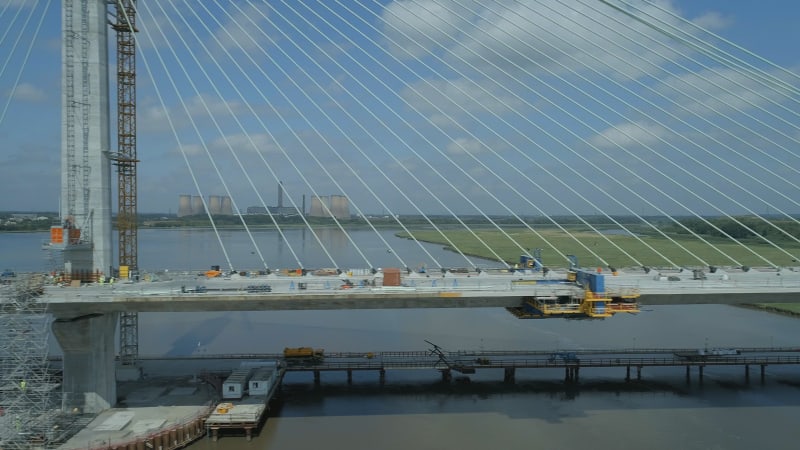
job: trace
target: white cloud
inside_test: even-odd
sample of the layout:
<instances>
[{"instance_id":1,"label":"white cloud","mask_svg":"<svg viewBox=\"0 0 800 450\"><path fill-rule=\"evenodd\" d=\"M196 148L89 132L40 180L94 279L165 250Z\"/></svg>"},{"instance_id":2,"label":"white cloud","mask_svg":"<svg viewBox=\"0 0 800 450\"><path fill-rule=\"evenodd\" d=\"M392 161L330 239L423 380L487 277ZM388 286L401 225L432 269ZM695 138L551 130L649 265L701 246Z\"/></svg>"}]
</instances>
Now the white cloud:
<instances>
[{"instance_id":1,"label":"white cloud","mask_svg":"<svg viewBox=\"0 0 800 450\"><path fill-rule=\"evenodd\" d=\"M475 155L486 150L485 149L484 145L480 142L474 139L464 138L457 138L449 143L446 148L447 153L458 156L466 153L469 154Z\"/></svg>"},{"instance_id":2,"label":"white cloud","mask_svg":"<svg viewBox=\"0 0 800 450\"><path fill-rule=\"evenodd\" d=\"M491 114L500 116L515 111L522 113L540 100L539 96L565 87L564 81L572 81L576 74L600 81L597 73L622 83L654 72L654 68L682 58L669 37L642 21L655 23L657 19L690 33L695 31L674 16L679 13L670 0L663 0L653 3L641 2L625 9L643 20L637 20L599 3L567 2L552 0L491 0L480 2L472 0L394 0L385 7L382 17L387 49L395 58L407 60L415 57L423 66L416 72L432 81L409 79L400 94L410 106L419 110L436 126L445 127L461 122L469 115ZM711 12L697 19L710 27L722 26L722 17ZM409 68L418 68L416 61L406 62ZM682 49L684 55L691 54L691 49ZM512 94L504 86L512 86Z\"/></svg>"},{"instance_id":3,"label":"white cloud","mask_svg":"<svg viewBox=\"0 0 800 450\"><path fill-rule=\"evenodd\" d=\"M243 7L234 8L221 25L214 32L213 44L221 46L224 51L240 50L248 52L260 49L274 40L264 31L269 27L268 15L271 8L267 3L257 5L249 4Z\"/></svg>"},{"instance_id":4,"label":"white cloud","mask_svg":"<svg viewBox=\"0 0 800 450\"><path fill-rule=\"evenodd\" d=\"M448 38L459 35L461 29L467 28L470 24L460 17L470 17L470 10L476 8L479 3L472 0L457 1L453 0L396 0L387 5L382 13L387 39L386 43L391 52L402 59L423 57L436 50L439 44L448 46Z\"/></svg>"},{"instance_id":5,"label":"white cloud","mask_svg":"<svg viewBox=\"0 0 800 450\"><path fill-rule=\"evenodd\" d=\"M718 31L727 28L733 23L733 18L725 16L717 12L712 11L693 19L692 22L696 25L707 30L714 31Z\"/></svg>"},{"instance_id":6,"label":"white cloud","mask_svg":"<svg viewBox=\"0 0 800 450\"><path fill-rule=\"evenodd\" d=\"M552 0L490 0L486 2L445 0L397 0L386 6L382 16L388 49L398 58L418 57L440 53L450 62L463 67L486 71L528 71L541 73L547 69L557 72L596 70L616 76L642 76L655 64L660 65L678 55L670 49L673 44L666 35L655 30L651 26L598 3L587 4ZM648 3L637 4L638 11L628 8L630 12L653 22L650 16L682 29L688 28L670 14L678 12L669 1L661 1L657 7ZM436 51L439 44L447 47L447 51ZM710 12L705 20L710 25L713 16Z\"/></svg>"},{"instance_id":7,"label":"white cloud","mask_svg":"<svg viewBox=\"0 0 800 450\"><path fill-rule=\"evenodd\" d=\"M649 146L657 143L671 132L660 125L643 122L629 122L615 125L604 130L600 133L590 139L590 143L601 148L618 147L639 147L645 145Z\"/></svg>"},{"instance_id":8,"label":"white cloud","mask_svg":"<svg viewBox=\"0 0 800 450\"><path fill-rule=\"evenodd\" d=\"M488 80L478 82L462 78L454 80L442 80L420 81L404 89L401 94L403 98L410 106L415 108L427 116L435 125L446 126L465 118L470 114L475 115L485 112L499 115L518 109L522 106L522 101L505 91L498 83Z\"/></svg>"},{"instance_id":9,"label":"white cloud","mask_svg":"<svg viewBox=\"0 0 800 450\"><path fill-rule=\"evenodd\" d=\"M9 94L14 100L30 102L40 102L46 100L47 97L44 90L29 83L21 83Z\"/></svg>"},{"instance_id":10,"label":"white cloud","mask_svg":"<svg viewBox=\"0 0 800 450\"><path fill-rule=\"evenodd\" d=\"M205 154L205 150L202 145L198 144L182 144L175 150L180 153L184 154L188 156L192 156Z\"/></svg>"},{"instance_id":11,"label":"white cloud","mask_svg":"<svg viewBox=\"0 0 800 450\"><path fill-rule=\"evenodd\" d=\"M690 113L699 114L729 114L736 111L744 111L758 107L765 107L774 102L780 102L788 97L788 92L777 85L764 83L736 70L725 68L715 68L691 73L687 73L666 79L659 88L660 92L674 99ZM771 75L779 79L785 79L786 75L780 72L772 72Z\"/></svg>"},{"instance_id":12,"label":"white cloud","mask_svg":"<svg viewBox=\"0 0 800 450\"><path fill-rule=\"evenodd\" d=\"M212 142L210 148L215 151L230 151L229 146L237 153L246 152L256 152L261 154L278 152L278 150L274 141L266 134L254 134L246 135L240 133L218 138Z\"/></svg>"},{"instance_id":13,"label":"white cloud","mask_svg":"<svg viewBox=\"0 0 800 450\"><path fill-rule=\"evenodd\" d=\"M210 115L214 117L219 121L231 116L231 112L239 116L246 111L247 107L237 100L227 100L206 94L200 94L184 100L185 107L179 103L164 110L160 103L146 106L141 101L138 110L138 125L141 131L170 131L170 121L176 130L184 129L193 123L207 123Z\"/></svg>"}]
</instances>

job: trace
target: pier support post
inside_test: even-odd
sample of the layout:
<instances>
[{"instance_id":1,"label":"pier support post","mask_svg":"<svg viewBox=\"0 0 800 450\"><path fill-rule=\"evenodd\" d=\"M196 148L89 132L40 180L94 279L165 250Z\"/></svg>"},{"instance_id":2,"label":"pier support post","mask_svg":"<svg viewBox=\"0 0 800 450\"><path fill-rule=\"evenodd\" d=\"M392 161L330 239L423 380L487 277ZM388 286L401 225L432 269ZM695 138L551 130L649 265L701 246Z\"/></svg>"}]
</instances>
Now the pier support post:
<instances>
[{"instance_id":1,"label":"pier support post","mask_svg":"<svg viewBox=\"0 0 800 450\"><path fill-rule=\"evenodd\" d=\"M762 385L765 381L765 369L766 365L762 364L760 367L760 378Z\"/></svg>"},{"instance_id":2,"label":"pier support post","mask_svg":"<svg viewBox=\"0 0 800 450\"><path fill-rule=\"evenodd\" d=\"M442 382L447 383L449 383L452 379L452 374L450 369L446 369L442 369L440 370L442 379Z\"/></svg>"},{"instance_id":3,"label":"pier support post","mask_svg":"<svg viewBox=\"0 0 800 450\"><path fill-rule=\"evenodd\" d=\"M319 370L314 370L313 373L314 380L314 384L317 386L319 386L321 382L321 374Z\"/></svg>"},{"instance_id":4,"label":"pier support post","mask_svg":"<svg viewBox=\"0 0 800 450\"><path fill-rule=\"evenodd\" d=\"M574 375L573 378L573 382L577 383L578 381L579 383L579 375L580 367L577 366L573 368Z\"/></svg>"},{"instance_id":5,"label":"pier support post","mask_svg":"<svg viewBox=\"0 0 800 450\"><path fill-rule=\"evenodd\" d=\"M687 365L686 368L686 381L687 385L690 384L691 380L690 371L690 366Z\"/></svg>"},{"instance_id":6,"label":"pier support post","mask_svg":"<svg viewBox=\"0 0 800 450\"><path fill-rule=\"evenodd\" d=\"M52 325L52 331L63 352L63 387L62 410L71 412L76 408L83 413L98 413L116 405L115 342L115 333L118 316L115 312L108 314L93 314L75 317L65 316L57 316Z\"/></svg>"},{"instance_id":7,"label":"pier support post","mask_svg":"<svg viewBox=\"0 0 800 450\"><path fill-rule=\"evenodd\" d=\"M750 380L749 367L750 366L746 364L745 367L745 383L748 384L749 384Z\"/></svg>"},{"instance_id":8,"label":"pier support post","mask_svg":"<svg viewBox=\"0 0 800 450\"><path fill-rule=\"evenodd\" d=\"M630 365L629 365L627 366L626 367L626 373L625 380L626 382L630 382L631 381L630 374Z\"/></svg>"},{"instance_id":9,"label":"pier support post","mask_svg":"<svg viewBox=\"0 0 800 450\"><path fill-rule=\"evenodd\" d=\"M515 368L511 367L504 369L504 382L507 383L511 384L515 383Z\"/></svg>"},{"instance_id":10,"label":"pier support post","mask_svg":"<svg viewBox=\"0 0 800 450\"><path fill-rule=\"evenodd\" d=\"M246 439L248 442L252 440L252 428L250 427L246 427L245 429Z\"/></svg>"},{"instance_id":11,"label":"pier support post","mask_svg":"<svg viewBox=\"0 0 800 450\"><path fill-rule=\"evenodd\" d=\"M637 380L640 381L641 379L642 366L637 366Z\"/></svg>"},{"instance_id":12,"label":"pier support post","mask_svg":"<svg viewBox=\"0 0 800 450\"><path fill-rule=\"evenodd\" d=\"M379 370L379 381L381 385L385 384L386 372L383 368Z\"/></svg>"},{"instance_id":13,"label":"pier support post","mask_svg":"<svg viewBox=\"0 0 800 450\"><path fill-rule=\"evenodd\" d=\"M703 382L704 366L700 365L699 367L698 365L699 373L699 381L701 385Z\"/></svg>"},{"instance_id":14,"label":"pier support post","mask_svg":"<svg viewBox=\"0 0 800 450\"><path fill-rule=\"evenodd\" d=\"M353 370L349 369L347 371L347 382L348 384L352 384L352 371Z\"/></svg>"}]
</instances>

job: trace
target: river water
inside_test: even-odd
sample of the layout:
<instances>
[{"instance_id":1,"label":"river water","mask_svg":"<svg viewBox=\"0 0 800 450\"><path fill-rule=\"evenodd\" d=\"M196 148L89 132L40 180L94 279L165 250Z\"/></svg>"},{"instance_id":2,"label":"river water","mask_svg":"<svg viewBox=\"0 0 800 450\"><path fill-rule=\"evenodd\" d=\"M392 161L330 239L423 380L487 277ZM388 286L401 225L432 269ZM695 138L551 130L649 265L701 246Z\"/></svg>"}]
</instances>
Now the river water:
<instances>
[{"instance_id":1,"label":"river water","mask_svg":"<svg viewBox=\"0 0 800 450\"><path fill-rule=\"evenodd\" d=\"M502 370L489 370L470 376L471 383L440 384L438 371L389 371L383 387L374 372L354 373L354 384L348 387L344 373L322 374L322 387L314 388L311 374L288 374L280 405L251 443L237 437L224 437L216 443L204 439L190 446L194 450L345 448L349 449L657 449L793 449L800 440L796 417L800 414L800 368L771 366L762 385L755 367L747 385L742 368L707 368L702 386L695 371L689 385L681 368L644 368L642 382L624 383L624 369L582 369L578 388L562 384L563 370L518 371L516 386L502 385ZM611 348L800 346L800 322L793 318L723 305L645 307L641 314L594 321L550 320L517 320L501 309L240 312L140 314L140 354L165 355L279 352L286 346L322 346L328 351L426 350L426 339L448 350L483 349L530 350ZM145 269L200 268L226 262L209 230L141 230L140 235L140 266ZM319 249L308 231L291 230L284 241L274 232L256 233L272 268L296 265L286 243L290 243L307 267L332 267L331 263L318 255ZM47 260L39 249L44 233L0 234L0 268L21 271L46 269ZM392 252L370 231L352 233L373 265L398 265L393 252L408 254L406 265L436 265L414 243L384 235L393 247ZM365 263L344 236L333 231L321 234L339 266L363 267ZM237 268L259 268L260 260L249 248L246 233L226 231ZM464 258L429 244L425 246L442 265L465 266Z\"/></svg>"}]
</instances>

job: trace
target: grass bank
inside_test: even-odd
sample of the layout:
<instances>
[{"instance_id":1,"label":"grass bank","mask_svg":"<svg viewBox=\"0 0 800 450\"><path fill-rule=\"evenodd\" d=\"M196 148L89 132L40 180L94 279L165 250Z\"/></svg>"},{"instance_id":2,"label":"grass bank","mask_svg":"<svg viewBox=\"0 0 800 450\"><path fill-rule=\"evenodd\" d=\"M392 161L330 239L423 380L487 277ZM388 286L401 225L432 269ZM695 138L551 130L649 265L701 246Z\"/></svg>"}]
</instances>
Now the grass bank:
<instances>
[{"instance_id":1,"label":"grass bank","mask_svg":"<svg viewBox=\"0 0 800 450\"><path fill-rule=\"evenodd\" d=\"M541 247L544 264L554 267L563 267L567 265L566 255L575 255L582 266L587 267L601 266L626 267L680 267L737 266L745 265L753 267L776 265L781 266L798 265L786 253L770 245L759 242L747 242L743 246L726 239L706 238L706 242L683 235L661 235L657 234L633 236L618 234L600 235L593 231L578 230L567 233L555 228L539 228L535 233L526 229L510 229L502 231L485 229L473 230L474 234L466 230L444 230L446 237L434 230L412 230L413 237L421 241L439 244L452 251L456 247L466 254L494 260L501 259L510 264L518 262L520 255ZM782 243L783 250L791 254L800 254L800 243ZM400 232L397 237L411 238L408 233Z\"/></svg>"}]
</instances>

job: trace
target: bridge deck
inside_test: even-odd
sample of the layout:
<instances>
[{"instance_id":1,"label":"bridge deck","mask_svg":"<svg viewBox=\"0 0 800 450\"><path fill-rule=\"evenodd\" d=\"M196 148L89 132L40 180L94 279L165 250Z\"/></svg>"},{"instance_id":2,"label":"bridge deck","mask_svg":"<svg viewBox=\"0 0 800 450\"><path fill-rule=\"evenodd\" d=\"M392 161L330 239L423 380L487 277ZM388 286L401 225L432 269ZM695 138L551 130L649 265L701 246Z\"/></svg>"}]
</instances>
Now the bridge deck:
<instances>
[{"instance_id":1,"label":"bridge deck","mask_svg":"<svg viewBox=\"0 0 800 450\"><path fill-rule=\"evenodd\" d=\"M524 297L562 297L583 298L585 291L574 283L567 282L565 273L550 272L546 277L534 272L418 274L403 274L398 286L383 286L383 278L372 274L357 276L282 276L277 274L245 276L237 274L227 278L207 278L196 273L157 273L143 281L108 284L85 284L79 288L51 286L45 290L51 310L57 313L86 314L125 311L164 311L347 309L437 308L511 307L520 306ZM650 305L711 303L734 304L757 302L800 302L800 272L788 269L779 270L719 271L702 279L694 279L691 272L660 273L639 271L605 276L606 297L638 295L641 303Z\"/></svg>"}]
</instances>

